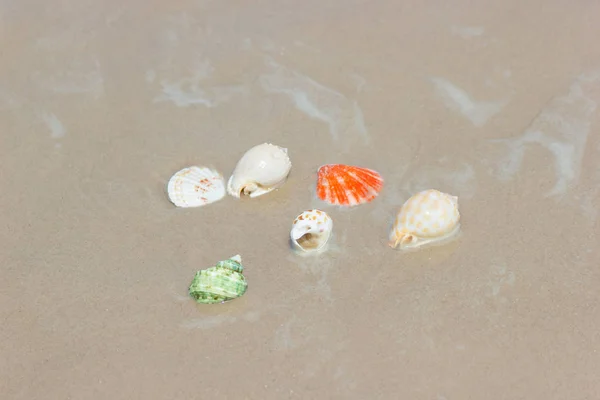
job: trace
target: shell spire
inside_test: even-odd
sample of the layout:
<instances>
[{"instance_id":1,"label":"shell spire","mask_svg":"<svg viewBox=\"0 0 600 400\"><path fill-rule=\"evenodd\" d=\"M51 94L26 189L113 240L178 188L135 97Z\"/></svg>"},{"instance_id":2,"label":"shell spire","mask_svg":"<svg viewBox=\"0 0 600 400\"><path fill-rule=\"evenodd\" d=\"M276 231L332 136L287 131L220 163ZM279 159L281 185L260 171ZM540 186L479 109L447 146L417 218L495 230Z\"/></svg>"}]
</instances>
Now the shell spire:
<instances>
[{"instance_id":1,"label":"shell spire","mask_svg":"<svg viewBox=\"0 0 600 400\"><path fill-rule=\"evenodd\" d=\"M228 259L223 261L219 261L216 266L221 267L228 268L234 271L242 273L243 269L242 260L240 255L236 255Z\"/></svg>"}]
</instances>

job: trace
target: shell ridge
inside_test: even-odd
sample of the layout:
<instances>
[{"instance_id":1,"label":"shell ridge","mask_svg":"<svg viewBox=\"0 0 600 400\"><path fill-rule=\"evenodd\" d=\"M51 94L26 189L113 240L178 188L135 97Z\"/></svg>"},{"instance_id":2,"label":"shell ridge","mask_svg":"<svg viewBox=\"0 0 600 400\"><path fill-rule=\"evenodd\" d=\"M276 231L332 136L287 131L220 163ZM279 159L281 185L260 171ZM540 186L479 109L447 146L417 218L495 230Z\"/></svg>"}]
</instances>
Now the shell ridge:
<instances>
[{"instance_id":1,"label":"shell ridge","mask_svg":"<svg viewBox=\"0 0 600 400\"><path fill-rule=\"evenodd\" d=\"M232 300L241 296L247 291L247 283L242 273L243 269L240 256L236 255L227 260L217 262L215 266L196 272L188 291L190 296L195 299L197 303L212 304Z\"/></svg>"},{"instance_id":2,"label":"shell ridge","mask_svg":"<svg viewBox=\"0 0 600 400\"><path fill-rule=\"evenodd\" d=\"M222 199L225 194L225 187L223 177L217 170L206 167L191 166L184 168L173 175L170 179L167 185L167 193L170 201L177 207L197 207L206 205Z\"/></svg>"},{"instance_id":3,"label":"shell ridge","mask_svg":"<svg viewBox=\"0 0 600 400\"><path fill-rule=\"evenodd\" d=\"M318 171L317 188L317 194L320 199L334 205L353 206L369 202L377 197L383 186L383 180L378 172L367 168L338 164L327 164L320 167Z\"/></svg>"},{"instance_id":4,"label":"shell ridge","mask_svg":"<svg viewBox=\"0 0 600 400\"><path fill-rule=\"evenodd\" d=\"M355 185L357 191L359 191L362 196L366 198L374 198L377 192L374 188L372 184L363 179L362 178L362 177L356 174L352 174L355 180L363 184L361 185L363 186Z\"/></svg>"}]
</instances>

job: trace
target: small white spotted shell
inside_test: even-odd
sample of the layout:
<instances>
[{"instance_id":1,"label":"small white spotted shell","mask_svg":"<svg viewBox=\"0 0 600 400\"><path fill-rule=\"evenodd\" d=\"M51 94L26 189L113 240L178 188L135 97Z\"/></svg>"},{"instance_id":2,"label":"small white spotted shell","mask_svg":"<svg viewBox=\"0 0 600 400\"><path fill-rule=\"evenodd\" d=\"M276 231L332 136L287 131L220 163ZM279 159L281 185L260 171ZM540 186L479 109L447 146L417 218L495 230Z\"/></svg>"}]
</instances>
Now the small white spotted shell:
<instances>
[{"instance_id":1,"label":"small white spotted shell","mask_svg":"<svg viewBox=\"0 0 600 400\"><path fill-rule=\"evenodd\" d=\"M400 248L400 250L413 250L426 245L441 245L457 237L460 232L460 214L458 208L458 197L447 194L433 189L418 192L406 201L400 209L396 217L394 225L389 236L389 245L393 248Z\"/></svg>"},{"instance_id":2,"label":"small white spotted shell","mask_svg":"<svg viewBox=\"0 0 600 400\"><path fill-rule=\"evenodd\" d=\"M205 167L192 166L183 169L175 173L170 179L167 186L167 190L170 201L178 207L197 207L206 205L222 199L225 195L224 179L220 173L212 169Z\"/></svg>"},{"instance_id":3,"label":"small white spotted shell","mask_svg":"<svg viewBox=\"0 0 600 400\"><path fill-rule=\"evenodd\" d=\"M239 198L244 195L254 198L268 193L284 184L290 172L292 166L287 149L270 143L264 143L253 147L247 151L238 162L227 184L227 192L232 196Z\"/></svg>"},{"instance_id":4,"label":"small white spotted shell","mask_svg":"<svg viewBox=\"0 0 600 400\"><path fill-rule=\"evenodd\" d=\"M323 251L331 236L333 225L332 219L324 211L313 209L304 212L297 216L294 220L290 234L291 240L295 248L303 252L318 252Z\"/></svg>"}]
</instances>

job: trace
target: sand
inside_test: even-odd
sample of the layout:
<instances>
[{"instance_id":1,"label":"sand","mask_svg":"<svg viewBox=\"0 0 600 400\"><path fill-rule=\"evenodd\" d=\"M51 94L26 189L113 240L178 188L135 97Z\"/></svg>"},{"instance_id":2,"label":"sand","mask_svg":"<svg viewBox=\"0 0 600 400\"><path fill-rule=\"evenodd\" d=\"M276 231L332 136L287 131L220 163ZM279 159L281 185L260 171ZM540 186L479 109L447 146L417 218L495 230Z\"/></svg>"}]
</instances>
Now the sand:
<instances>
[{"instance_id":1,"label":"sand","mask_svg":"<svg viewBox=\"0 0 600 400\"><path fill-rule=\"evenodd\" d=\"M331 1L146 1L4 1L0 6L1 75L0 104L2 213L0 315L0 398L5 399L520 399L600 399L599 221L600 199L600 50L599 1ZM287 147L294 166L288 181L279 191L254 199L227 198L202 209L178 209L169 202L164 189L173 172L189 165L208 165L228 176L245 150L264 141ZM387 247L387 234L397 209L412 193L431 187L459 196L463 233L454 243L406 255ZM316 168L326 163L348 163L376 169L385 177L385 188L374 202L347 210L327 205L315 198ZM186 293L195 271L237 254L242 256L249 285L246 295L227 304L197 306ZM298 213L317 206L335 220L330 250L317 257L299 257L290 250L287 236Z\"/></svg>"}]
</instances>

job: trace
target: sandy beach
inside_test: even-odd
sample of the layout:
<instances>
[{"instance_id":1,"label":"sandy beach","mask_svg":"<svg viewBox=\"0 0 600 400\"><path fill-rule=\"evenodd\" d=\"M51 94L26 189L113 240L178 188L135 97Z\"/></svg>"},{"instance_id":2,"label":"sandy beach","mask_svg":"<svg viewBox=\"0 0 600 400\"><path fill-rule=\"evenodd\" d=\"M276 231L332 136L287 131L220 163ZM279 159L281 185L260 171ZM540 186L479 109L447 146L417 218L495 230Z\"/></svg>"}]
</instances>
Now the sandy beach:
<instances>
[{"instance_id":1,"label":"sandy beach","mask_svg":"<svg viewBox=\"0 0 600 400\"><path fill-rule=\"evenodd\" d=\"M0 2L0 158L1 162L0 299L0 398L8 400L57 399L244 399L579 400L600 398L600 108L599 1L353 1L172 1L8 0ZM293 167L286 183L277 191L253 199L228 197L202 208L177 208L168 199L165 186L173 173L192 164L215 168L227 179L245 150L267 141L287 148ZM386 245L397 209L414 193L431 187L459 197L462 235L453 243L406 254ZM377 170L386 180L381 194L372 202L347 209L327 204L315 196L317 168L328 163L359 165ZM244 296L224 304L197 305L187 291L195 272L237 254L242 256L248 289ZM295 216L313 207L328 212L335 226L327 253L303 258L289 248L289 234Z\"/></svg>"}]
</instances>

